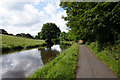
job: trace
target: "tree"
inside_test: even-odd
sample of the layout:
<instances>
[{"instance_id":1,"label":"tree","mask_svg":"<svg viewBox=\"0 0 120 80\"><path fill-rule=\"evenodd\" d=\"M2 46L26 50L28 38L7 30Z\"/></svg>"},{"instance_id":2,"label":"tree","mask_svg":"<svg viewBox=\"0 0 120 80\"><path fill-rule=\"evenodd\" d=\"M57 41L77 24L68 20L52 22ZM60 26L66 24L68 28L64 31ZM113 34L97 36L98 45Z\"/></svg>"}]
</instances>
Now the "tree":
<instances>
[{"instance_id":1,"label":"tree","mask_svg":"<svg viewBox=\"0 0 120 80\"><path fill-rule=\"evenodd\" d=\"M7 31L3 30L5 29L0 29L0 34L4 34L8 35Z\"/></svg>"},{"instance_id":2,"label":"tree","mask_svg":"<svg viewBox=\"0 0 120 80\"><path fill-rule=\"evenodd\" d=\"M59 38L61 41L65 41L67 38L67 33L63 32L62 31L59 37Z\"/></svg>"},{"instance_id":3,"label":"tree","mask_svg":"<svg viewBox=\"0 0 120 80\"><path fill-rule=\"evenodd\" d=\"M37 39L43 39L42 34L42 32L38 32L38 34L34 37Z\"/></svg>"},{"instance_id":4,"label":"tree","mask_svg":"<svg viewBox=\"0 0 120 80\"><path fill-rule=\"evenodd\" d=\"M25 37L28 38L32 38L33 40L33 36L31 36L28 32Z\"/></svg>"},{"instance_id":5,"label":"tree","mask_svg":"<svg viewBox=\"0 0 120 80\"><path fill-rule=\"evenodd\" d=\"M76 34L75 36L71 30L67 33L67 39L70 41L76 40Z\"/></svg>"},{"instance_id":6,"label":"tree","mask_svg":"<svg viewBox=\"0 0 120 80\"><path fill-rule=\"evenodd\" d=\"M34 39L35 38L36 39L40 39L38 35L35 35Z\"/></svg>"},{"instance_id":7,"label":"tree","mask_svg":"<svg viewBox=\"0 0 120 80\"><path fill-rule=\"evenodd\" d=\"M45 39L47 43L51 43L51 40L59 37L61 32L59 28L57 27L55 23L47 23L42 25L44 26L42 27L40 35L41 35L43 39Z\"/></svg>"},{"instance_id":8,"label":"tree","mask_svg":"<svg viewBox=\"0 0 120 80\"><path fill-rule=\"evenodd\" d=\"M18 33L20 34L16 34L16 36L25 37L26 37L26 34L24 33Z\"/></svg>"},{"instance_id":9,"label":"tree","mask_svg":"<svg viewBox=\"0 0 120 80\"><path fill-rule=\"evenodd\" d=\"M102 3L100 2L87 3L86 1L86 3L82 2L81 3L77 2L61 2L60 6L64 9L66 10L67 16L62 18L67 21L67 26L72 30L74 35L76 35L78 39L82 39L84 42L88 42L97 41L99 44L104 45L109 42L109 43L114 44L115 41L120 39L120 27L119 29L120 23L120 2L115 3L103 2Z\"/></svg>"},{"instance_id":10,"label":"tree","mask_svg":"<svg viewBox=\"0 0 120 80\"><path fill-rule=\"evenodd\" d=\"M69 41L76 40L76 35L74 35L72 31L67 32L69 33L61 32L61 33L59 37L60 40L63 41Z\"/></svg>"}]
</instances>

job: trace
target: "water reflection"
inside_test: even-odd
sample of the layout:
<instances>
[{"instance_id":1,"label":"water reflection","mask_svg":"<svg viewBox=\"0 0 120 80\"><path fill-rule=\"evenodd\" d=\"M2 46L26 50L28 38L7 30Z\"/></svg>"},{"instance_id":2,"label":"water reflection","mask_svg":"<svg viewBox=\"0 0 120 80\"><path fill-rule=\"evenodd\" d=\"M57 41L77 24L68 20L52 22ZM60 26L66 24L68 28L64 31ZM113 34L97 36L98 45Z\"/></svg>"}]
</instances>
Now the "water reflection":
<instances>
[{"instance_id":1,"label":"water reflection","mask_svg":"<svg viewBox=\"0 0 120 80\"><path fill-rule=\"evenodd\" d=\"M51 59L55 58L60 52L54 49L54 50L47 48L44 48L40 49L41 53L41 57L43 64L45 64Z\"/></svg>"},{"instance_id":2,"label":"water reflection","mask_svg":"<svg viewBox=\"0 0 120 80\"><path fill-rule=\"evenodd\" d=\"M60 46L61 52L62 52L68 48L70 47L70 45L66 45L60 44Z\"/></svg>"},{"instance_id":3,"label":"water reflection","mask_svg":"<svg viewBox=\"0 0 120 80\"><path fill-rule=\"evenodd\" d=\"M67 46L65 47L59 45L55 45L50 48L52 49L48 48L43 48L39 50L37 49L33 49L24 51L16 52L10 54L2 55L0 58L0 66L2 63L2 73L1 71L0 76L1 74L3 78L22 78L26 77L31 74L33 74L33 72L41 67L45 64L51 59L55 58L59 53L60 55L60 52L66 49L67 48L68 48Z\"/></svg>"},{"instance_id":4,"label":"water reflection","mask_svg":"<svg viewBox=\"0 0 120 80\"><path fill-rule=\"evenodd\" d=\"M2 62L0 60L0 63L2 63L2 76L4 78L14 78L14 77L16 78L25 77L33 73L33 71L41 67L42 65L43 67L43 64L41 60L40 51L39 53L38 49L34 49L25 51L19 52L17 52L15 53L2 56Z\"/></svg>"},{"instance_id":5,"label":"water reflection","mask_svg":"<svg viewBox=\"0 0 120 80\"><path fill-rule=\"evenodd\" d=\"M60 52L61 52L61 48L60 45L56 45L51 47L52 50L56 50Z\"/></svg>"}]
</instances>

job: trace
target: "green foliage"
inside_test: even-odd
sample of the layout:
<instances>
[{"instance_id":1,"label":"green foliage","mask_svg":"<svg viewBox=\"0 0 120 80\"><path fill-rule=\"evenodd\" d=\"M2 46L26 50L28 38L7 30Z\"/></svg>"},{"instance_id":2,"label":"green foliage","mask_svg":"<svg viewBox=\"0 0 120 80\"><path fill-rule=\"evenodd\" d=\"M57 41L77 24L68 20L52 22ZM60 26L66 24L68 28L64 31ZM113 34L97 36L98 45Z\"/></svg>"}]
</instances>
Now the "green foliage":
<instances>
[{"instance_id":1,"label":"green foliage","mask_svg":"<svg viewBox=\"0 0 120 80\"><path fill-rule=\"evenodd\" d=\"M74 43L76 44L73 44L73 46L63 52L54 59L49 63L47 64L43 67L37 71L32 75L27 78L37 78L35 79L42 78L75 78L75 72L77 60L78 50L78 44Z\"/></svg>"},{"instance_id":2,"label":"green foliage","mask_svg":"<svg viewBox=\"0 0 120 80\"><path fill-rule=\"evenodd\" d=\"M67 37L69 41L73 41L77 39L76 38L77 36L73 34L72 30L67 33Z\"/></svg>"},{"instance_id":3,"label":"green foliage","mask_svg":"<svg viewBox=\"0 0 120 80\"><path fill-rule=\"evenodd\" d=\"M55 25L57 24L51 23L47 23L42 25L44 26L42 27L40 35L41 35L43 39L50 40L56 38L58 38L59 37L61 32L59 28Z\"/></svg>"},{"instance_id":4,"label":"green foliage","mask_svg":"<svg viewBox=\"0 0 120 80\"><path fill-rule=\"evenodd\" d=\"M73 34L72 31L67 32L69 33L61 32L61 33L59 37L60 40L63 41L71 41L76 40L76 35Z\"/></svg>"},{"instance_id":5,"label":"green foliage","mask_svg":"<svg viewBox=\"0 0 120 80\"><path fill-rule=\"evenodd\" d=\"M60 41L60 44L69 45L75 44L74 43L74 41Z\"/></svg>"},{"instance_id":6,"label":"green foliage","mask_svg":"<svg viewBox=\"0 0 120 80\"><path fill-rule=\"evenodd\" d=\"M60 43L60 39L58 38L54 38L56 39L52 39L52 42L55 44L59 44Z\"/></svg>"},{"instance_id":7,"label":"green foliage","mask_svg":"<svg viewBox=\"0 0 120 80\"><path fill-rule=\"evenodd\" d=\"M33 36L31 36L28 32L27 34L23 33L19 33L21 34L16 34L16 36L28 38L32 38L33 40Z\"/></svg>"},{"instance_id":8,"label":"green foliage","mask_svg":"<svg viewBox=\"0 0 120 80\"><path fill-rule=\"evenodd\" d=\"M59 37L60 40L63 41L67 40L67 33L63 32L62 31Z\"/></svg>"},{"instance_id":9,"label":"green foliage","mask_svg":"<svg viewBox=\"0 0 120 80\"><path fill-rule=\"evenodd\" d=\"M99 44L103 45L109 42L112 44L114 44L115 41L120 39L120 27L119 29L120 23L120 2L114 2L116 3L112 2L113 3L105 2L91 2L93 3L85 2L87 3L82 2L78 3L80 2L61 2L60 6L64 9L66 10L67 16L68 17L64 17L63 16L64 20L68 21L67 24L68 27L71 28L72 33L78 37L75 38L80 39L81 39L85 42L91 42L98 41Z\"/></svg>"},{"instance_id":10,"label":"green foliage","mask_svg":"<svg viewBox=\"0 0 120 80\"><path fill-rule=\"evenodd\" d=\"M45 43L45 41L41 40L37 40L24 38L20 37L12 36L0 34L1 37L2 35L2 43L1 47L2 45L2 50L3 52L6 51L18 49L23 49L30 48L37 47Z\"/></svg>"},{"instance_id":11,"label":"green foliage","mask_svg":"<svg viewBox=\"0 0 120 80\"><path fill-rule=\"evenodd\" d=\"M35 37L35 39L43 39L42 34L42 32L38 32L38 33Z\"/></svg>"},{"instance_id":12,"label":"green foliage","mask_svg":"<svg viewBox=\"0 0 120 80\"><path fill-rule=\"evenodd\" d=\"M7 35L8 34L7 31L3 30L5 29L0 29L0 34L6 34Z\"/></svg>"},{"instance_id":13,"label":"green foliage","mask_svg":"<svg viewBox=\"0 0 120 80\"><path fill-rule=\"evenodd\" d=\"M120 57L119 59L120 52L119 48L120 50L120 45L108 46L104 48L105 49L100 52L99 52L97 48L100 48L96 46L98 46L98 43L96 42L94 42L89 45L86 46L89 47L90 50L95 53L98 58L106 63L108 67L110 67L114 72L117 76L119 79L120 77L120 73L119 68L120 70L119 65Z\"/></svg>"}]
</instances>

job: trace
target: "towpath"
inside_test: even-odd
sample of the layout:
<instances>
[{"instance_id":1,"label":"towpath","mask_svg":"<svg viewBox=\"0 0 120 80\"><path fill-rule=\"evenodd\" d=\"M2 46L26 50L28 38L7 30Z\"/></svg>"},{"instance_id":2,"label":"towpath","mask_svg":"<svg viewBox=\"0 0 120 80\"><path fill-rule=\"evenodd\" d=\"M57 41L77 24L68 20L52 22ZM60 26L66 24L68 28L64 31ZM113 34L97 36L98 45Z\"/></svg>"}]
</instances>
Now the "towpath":
<instances>
[{"instance_id":1,"label":"towpath","mask_svg":"<svg viewBox=\"0 0 120 80\"><path fill-rule=\"evenodd\" d=\"M97 58L85 45L79 45L79 52L77 64L76 73L76 78L116 78L115 74L113 73L111 69L107 67L104 63Z\"/></svg>"}]
</instances>

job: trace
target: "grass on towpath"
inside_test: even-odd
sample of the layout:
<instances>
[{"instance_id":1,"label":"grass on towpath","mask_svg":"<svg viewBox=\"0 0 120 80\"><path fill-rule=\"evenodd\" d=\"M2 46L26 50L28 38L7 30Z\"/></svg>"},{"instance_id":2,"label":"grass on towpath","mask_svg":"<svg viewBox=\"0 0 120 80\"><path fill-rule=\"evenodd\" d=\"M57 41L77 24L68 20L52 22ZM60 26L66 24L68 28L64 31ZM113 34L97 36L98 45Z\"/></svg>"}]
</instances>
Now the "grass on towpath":
<instances>
[{"instance_id":1,"label":"grass on towpath","mask_svg":"<svg viewBox=\"0 0 120 80\"><path fill-rule=\"evenodd\" d=\"M27 78L75 78L75 72L77 60L78 50L78 44L76 43L75 42L72 46L63 52L54 59L48 63L40 69L36 71L33 75L32 75Z\"/></svg>"},{"instance_id":2,"label":"grass on towpath","mask_svg":"<svg viewBox=\"0 0 120 80\"><path fill-rule=\"evenodd\" d=\"M2 50L3 52L6 51L14 50L19 49L26 49L31 48L38 47L46 42L43 40L38 40L25 38L13 36L6 35L0 34L0 35L2 38L2 44L0 44L2 46Z\"/></svg>"}]
</instances>

